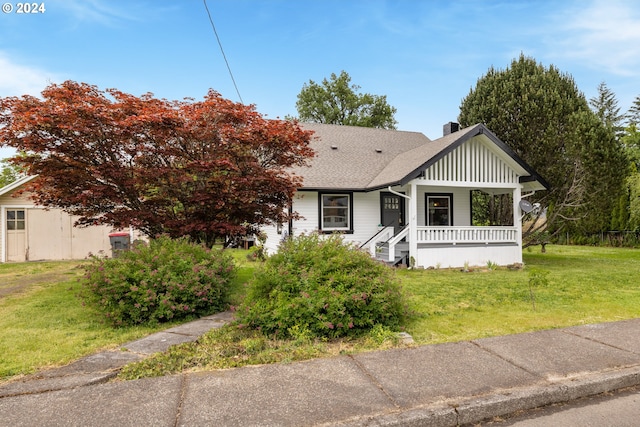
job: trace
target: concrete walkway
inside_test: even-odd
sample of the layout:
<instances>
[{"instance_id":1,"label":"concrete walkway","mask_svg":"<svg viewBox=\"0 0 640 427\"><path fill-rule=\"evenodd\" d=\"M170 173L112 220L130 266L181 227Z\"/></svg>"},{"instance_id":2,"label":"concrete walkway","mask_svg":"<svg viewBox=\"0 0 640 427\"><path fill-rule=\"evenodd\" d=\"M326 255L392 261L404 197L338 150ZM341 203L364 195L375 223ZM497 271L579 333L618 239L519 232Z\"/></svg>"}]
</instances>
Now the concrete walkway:
<instances>
[{"instance_id":1,"label":"concrete walkway","mask_svg":"<svg viewBox=\"0 0 640 427\"><path fill-rule=\"evenodd\" d=\"M201 334L230 320L231 313L221 313L123 345L127 351L107 352L88 357L65 367L44 372L0 386L0 425L5 426L393 426L457 426L536 407L640 384L640 319L452 343L399 349L299 362L178 375L133 381L109 381L121 366L177 343L194 340Z\"/></svg>"}]
</instances>

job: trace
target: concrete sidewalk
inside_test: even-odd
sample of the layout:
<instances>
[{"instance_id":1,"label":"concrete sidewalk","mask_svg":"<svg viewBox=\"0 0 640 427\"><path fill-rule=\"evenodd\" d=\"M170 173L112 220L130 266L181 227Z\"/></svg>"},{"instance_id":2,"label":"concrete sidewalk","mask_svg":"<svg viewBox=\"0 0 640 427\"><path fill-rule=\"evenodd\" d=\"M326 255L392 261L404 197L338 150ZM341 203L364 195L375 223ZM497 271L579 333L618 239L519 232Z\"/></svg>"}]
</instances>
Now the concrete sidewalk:
<instances>
[{"instance_id":1,"label":"concrete sidewalk","mask_svg":"<svg viewBox=\"0 0 640 427\"><path fill-rule=\"evenodd\" d=\"M120 366L175 343L194 340L198 335L229 320L230 313L222 313L124 345L129 350L95 355L68 366L0 386L0 426L142 426L449 426L462 425L527 409L640 384L640 319L452 343L391 350L300 362L178 375L134 381L107 382Z\"/></svg>"}]
</instances>

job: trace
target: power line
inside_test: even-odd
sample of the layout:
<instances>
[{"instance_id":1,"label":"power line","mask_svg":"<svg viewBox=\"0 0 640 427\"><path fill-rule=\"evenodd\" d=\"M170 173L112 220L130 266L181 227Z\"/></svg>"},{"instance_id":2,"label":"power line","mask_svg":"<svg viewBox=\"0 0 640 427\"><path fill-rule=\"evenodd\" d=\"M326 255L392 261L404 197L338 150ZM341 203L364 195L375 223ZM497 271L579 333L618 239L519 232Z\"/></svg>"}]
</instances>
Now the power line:
<instances>
[{"instance_id":1,"label":"power line","mask_svg":"<svg viewBox=\"0 0 640 427\"><path fill-rule=\"evenodd\" d=\"M230 75L234 86L241 103L244 104L233 75L227 59L225 54L219 37L217 32L207 4L207 0L203 0L204 4L206 10L213 30L225 62Z\"/></svg>"}]
</instances>

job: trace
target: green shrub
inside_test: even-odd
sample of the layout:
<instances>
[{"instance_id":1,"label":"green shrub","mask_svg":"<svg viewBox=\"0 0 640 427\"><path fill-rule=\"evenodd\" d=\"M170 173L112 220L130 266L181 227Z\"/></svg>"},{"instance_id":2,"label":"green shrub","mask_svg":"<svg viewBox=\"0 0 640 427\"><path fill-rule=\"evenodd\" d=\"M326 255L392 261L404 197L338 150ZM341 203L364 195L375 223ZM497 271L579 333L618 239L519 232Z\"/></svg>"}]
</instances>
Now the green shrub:
<instances>
[{"instance_id":1,"label":"green shrub","mask_svg":"<svg viewBox=\"0 0 640 427\"><path fill-rule=\"evenodd\" d=\"M185 239L171 239L166 236L151 241L149 245L137 245L130 251L122 251L116 259L94 257L86 267L83 296L87 302L98 307L113 325L129 325L150 322L161 322L206 314L223 310L228 306L228 286L235 273L232 256L220 249L209 250L203 246L191 243Z\"/></svg>"},{"instance_id":2,"label":"green shrub","mask_svg":"<svg viewBox=\"0 0 640 427\"><path fill-rule=\"evenodd\" d=\"M323 236L313 234L308 236L303 235L283 242L278 252L267 259L249 284L247 296L237 310L236 316L241 325L259 330L268 335L293 338L304 336L325 337L329 338L360 335L377 325L399 329L405 313L405 306L400 286L393 269L371 258L369 254L345 243L339 235Z\"/></svg>"}]
</instances>

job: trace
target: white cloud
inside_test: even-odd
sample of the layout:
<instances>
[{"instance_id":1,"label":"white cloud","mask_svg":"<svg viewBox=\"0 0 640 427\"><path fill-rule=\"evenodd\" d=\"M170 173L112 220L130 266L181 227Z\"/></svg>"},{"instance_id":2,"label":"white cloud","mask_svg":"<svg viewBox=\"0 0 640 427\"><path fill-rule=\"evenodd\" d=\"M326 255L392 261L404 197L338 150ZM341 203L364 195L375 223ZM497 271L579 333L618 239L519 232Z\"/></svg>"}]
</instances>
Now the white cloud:
<instances>
[{"instance_id":1,"label":"white cloud","mask_svg":"<svg viewBox=\"0 0 640 427\"><path fill-rule=\"evenodd\" d=\"M616 0L595 0L590 3L580 1L557 17L560 24L559 35L561 39L557 42L562 51L562 56L568 57L583 62L588 66L605 70L616 75L627 76L638 75L640 71L640 10L634 1Z\"/></svg>"},{"instance_id":2,"label":"white cloud","mask_svg":"<svg viewBox=\"0 0 640 427\"><path fill-rule=\"evenodd\" d=\"M70 11L77 23L96 23L106 26L116 26L120 21L125 20L125 21L138 20L137 16L146 16L137 14L137 12L145 12L130 2L122 3L120 8L114 7L113 2L109 3L102 0L68 0L59 5Z\"/></svg>"},{"instance_id":3,"label":"white cloud","mask_svg":"<svg viewBox=\"0 0 640 427\"><path fill-rule=\"evenodd\" d=\"M60 80L58 76L48 72L13 62L8 56L0 52L0 96L19 96L27 94L37 96L47 85Z\"/></svg>"},{"instance_id":4,"label":"white cloud","mask_svg":"<svg viewBox=\"0 0 640 427\"><path fill-rule=\"evenodd\" d=\"M9 96L18 96L27 95L39 96L42 90L51 83L62 80L53 74L42 70L15 63L5 54L0 51L0 96L4 97ZM6 158L15 154L15 149L7 147L3 147L0 143L0 159Z\"/></svg>"}]
</instances>

